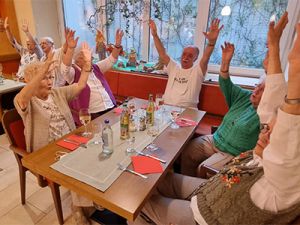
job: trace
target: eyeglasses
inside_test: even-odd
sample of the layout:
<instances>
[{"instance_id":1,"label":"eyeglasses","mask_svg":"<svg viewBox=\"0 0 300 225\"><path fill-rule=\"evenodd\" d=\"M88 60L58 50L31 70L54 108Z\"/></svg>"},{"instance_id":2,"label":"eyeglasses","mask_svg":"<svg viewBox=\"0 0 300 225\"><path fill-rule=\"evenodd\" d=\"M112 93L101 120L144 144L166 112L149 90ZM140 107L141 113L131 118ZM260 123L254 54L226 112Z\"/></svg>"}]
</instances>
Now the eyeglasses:
<instances>
[{"instance_id":1,"label":"eyeglasses","mask_svg":"<svg viewBox=\"0 0 300 225\"><path fill-rule=\"evenodd\" d=\"M260 123L260 131L265 131L265 132L270 130L270 128L268 124L266 123Z\"/></svg>"}]
</instances>

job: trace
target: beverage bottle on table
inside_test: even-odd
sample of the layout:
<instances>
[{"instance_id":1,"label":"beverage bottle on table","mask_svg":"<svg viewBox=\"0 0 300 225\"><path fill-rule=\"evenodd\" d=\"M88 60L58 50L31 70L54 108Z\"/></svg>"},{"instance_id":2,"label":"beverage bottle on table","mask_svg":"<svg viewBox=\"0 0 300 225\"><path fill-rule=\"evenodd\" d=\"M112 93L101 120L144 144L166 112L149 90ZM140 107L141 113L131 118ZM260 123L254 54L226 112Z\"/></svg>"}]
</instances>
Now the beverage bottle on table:
<instances>
[{"instance_id":1,"label":"beverage bottle on table","mask_svg":"<svg viewBox=\"0 0 300 225\"><path fill-rule=\"evenodd\" d=\"M108 154L114 153L113 152L113 132L109 123L109 120L106 119L104 122L105 124L102 132L103 148L103 153Z\"/></svg>"},{"instance_id":2,"label":"beverage bottle on table","mask_svg":"<svg viewBox=\"0 0 300 225\"><path fill-rule=\"evenodd\" d=\"M129 111L127 105L128 104L123 104L123 108L120 120L120 138L124 140L129 138Z\"/></svg>"},{"instance_id":3,"label":"beverage bottle on table","mask_svg":"<svg viewBox=\"0 0 300 225\"><path fill-rule=\"evenodd\" d=\"M153 95L151 94L149 94L148 107L147 105L146 112L146 124L152 126L154 125L154 114L155 108L153 99Z\"/></svg>"}]
</instances>

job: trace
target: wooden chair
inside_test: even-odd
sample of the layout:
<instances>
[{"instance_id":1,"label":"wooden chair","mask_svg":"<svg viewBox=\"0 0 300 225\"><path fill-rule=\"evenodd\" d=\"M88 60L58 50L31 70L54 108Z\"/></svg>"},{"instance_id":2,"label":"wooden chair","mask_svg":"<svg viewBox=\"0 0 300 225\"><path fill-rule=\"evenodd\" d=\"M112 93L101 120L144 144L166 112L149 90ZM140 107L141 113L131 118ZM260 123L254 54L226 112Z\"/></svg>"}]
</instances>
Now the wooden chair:
<instances>
[{"instance_id":1,"label":"wooden chair","mask_svg":"<svg viewBox=\"0 0 300 225\"><path fill-rule=\"evenodd\" d=\"M28 169L23 166L22 162L22 158L28 154L31 154L26 151L26 145L24 133L24 125L22 120L16 109L11 110L7 111L3 114L2 121L3 127L6 134L10 143L10 148L13 152L17 161L19 169L20 184L21 196L21 202L23 206L25 204L26 186L26 172ZM37 176L39 186L44 187L49 186L51 190L56 210L59 223L63 225L63 216L60 196L59 185L49 180L47 180L43 177L39 175L32 173Z\"/></svg>"}]
</instances>

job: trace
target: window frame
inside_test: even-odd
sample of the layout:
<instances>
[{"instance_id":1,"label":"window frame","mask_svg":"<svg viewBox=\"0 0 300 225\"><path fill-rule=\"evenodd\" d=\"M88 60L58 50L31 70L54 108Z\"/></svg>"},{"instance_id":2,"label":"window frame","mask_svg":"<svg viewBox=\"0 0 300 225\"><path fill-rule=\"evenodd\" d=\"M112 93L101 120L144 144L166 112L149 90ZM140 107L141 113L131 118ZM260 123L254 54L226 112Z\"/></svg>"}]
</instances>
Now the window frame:
<instances>
[{"instance_id":1,"label":"window frame","mask_svg":"<svg viewBox=\"0 0 300 225\"><path fill-rule=\"evenodd\" d=\"M280 53L282 68L283 71L285 71L288 63L287 58L288 52L290 51L295 35L295 31L294 27L300 18L300 1L294 0L288 0L287 10L289 13L289 22L286 27L282 36L280 43ZM211 0L198 0L198 4L196 24L194 40L194 44L199 47L200 52L199 57L200 59L203 54L205 47L205 36L201 33L206 30L208 26L209 15L209 11ZM230 72L232 76L249 77L257 78L264 74L264 69L259 69L243 67L230 67ZM142 52L141 50L142 59L148 61L149 57L150 39L150 30L146 22L142 22L142 29L143 30L142 37ZM143 0L149 4L149 8L146 7L142 16L144 21L149 21L151 10L150 0ZM218 74L220 67L220 65L209 64L207 73ZM60 20L64 19L62 24L61 22L61 29L65 27L65 21L63 11L63 7L58 7L59 14L61 15ZM102 22L100 23L105 25L106 19L105 15L98 14L98 20ZM105 26L99 27L107 40L106 30ZM106 0L96 0L97 6L105 4ZM57 0L60 1L62 6L64 0ZM64 39L63 34L61 39ZM216 46L217 48L221 46ZM65 32L61 32L62 34Z\"/></svg>"}]
</instances>

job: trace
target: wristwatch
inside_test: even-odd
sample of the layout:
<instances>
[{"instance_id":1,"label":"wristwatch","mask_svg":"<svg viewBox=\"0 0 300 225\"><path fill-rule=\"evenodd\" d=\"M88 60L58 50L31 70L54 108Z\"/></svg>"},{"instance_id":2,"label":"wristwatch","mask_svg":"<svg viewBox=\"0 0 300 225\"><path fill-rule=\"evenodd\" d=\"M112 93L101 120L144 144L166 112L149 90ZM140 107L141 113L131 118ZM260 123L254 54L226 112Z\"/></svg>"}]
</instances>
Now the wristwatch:
<instances>
[{"instance_id":1,"label":"wristwatch","mask_svg":"<svg viewBox=\"0 0 300 225\"><path fill-rule=\"evenodd\" d=\"M293 105L300 104L300 98L292 99L288 99L287 96L287 94L284 99L285 103Z\"/></svg>"}]
</instances>

